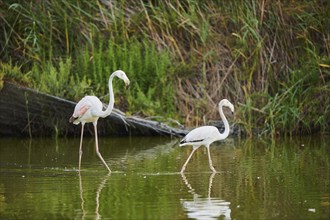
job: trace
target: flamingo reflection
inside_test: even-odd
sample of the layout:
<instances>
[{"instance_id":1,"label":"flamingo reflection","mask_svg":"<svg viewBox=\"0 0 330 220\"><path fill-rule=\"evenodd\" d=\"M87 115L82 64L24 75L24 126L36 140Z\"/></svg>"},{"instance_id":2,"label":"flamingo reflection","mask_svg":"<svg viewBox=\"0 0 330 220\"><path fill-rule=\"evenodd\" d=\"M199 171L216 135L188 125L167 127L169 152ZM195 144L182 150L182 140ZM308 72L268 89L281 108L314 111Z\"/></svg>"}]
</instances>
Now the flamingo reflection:
<instances>
[{"instance_id":1,"label":"flamingo reflection","mask_svg":"<svg viewBox=\"0 0 330 220\"><path fill-rule=\"evenodd\" d=\"M111 174L112 173L109 173L103 177L97 188L95 200L96 201L95 216L96 217L92 219L101 219L101 215L99 213L100 201L99 201L102 190L106 184ZM85 201L83 196L83 192L82 177L80 171L79 172L79 187L80 191L81 207L82 215L81 219L85 219L87 213L85 209Z\"/></svg>"},{"instance_id":2,"label":"flamingo reflection","mask_svg":"<svg viewBox=\"0 0 330 220\"><path fill-rule=\"evenodd\" d=\"M231 213L230 202L216 198L211 198L211 194L212 184L214 177L216 173L212 173L209 179L208 194L207 198L203 198L202 196L197 194L188 181L185 175L181 173L182 178L189 190L188 190L193 196L193 200L181 199L181 203L183 207L187 213L187 217L190 219L217 219L221 216L221 219L231 219L230 215Z\"/></svg>"}]
</instances>

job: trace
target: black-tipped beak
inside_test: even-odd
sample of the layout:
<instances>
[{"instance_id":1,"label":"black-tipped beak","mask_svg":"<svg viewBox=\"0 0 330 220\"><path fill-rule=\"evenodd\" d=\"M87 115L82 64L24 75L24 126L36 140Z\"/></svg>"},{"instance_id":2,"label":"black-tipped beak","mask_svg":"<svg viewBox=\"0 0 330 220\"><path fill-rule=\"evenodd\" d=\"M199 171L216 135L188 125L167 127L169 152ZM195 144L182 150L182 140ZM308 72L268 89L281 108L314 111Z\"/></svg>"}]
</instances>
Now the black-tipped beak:
<instances>
[{"instance_id":1,"label":"black-tipped beak","mask_svg":"<svg viewBox=\"0 0 330 220\"><path fill-rule=\"evenodd\" d=\"M125 80L125 84L127 90L128 89L130 84L130 82L127 78L127 80Z\"/></svg>"},{"instance_id":2,"label":"black-tipped beak","mask_svg":"<svg viewBox=\"0 0 330 220\"><path fill-rule=\"evenodd\" d=\"M78 117L75 117L71 116L69 120L69 123L73 123L77 118Z\"/></svg>"}]
</instances>

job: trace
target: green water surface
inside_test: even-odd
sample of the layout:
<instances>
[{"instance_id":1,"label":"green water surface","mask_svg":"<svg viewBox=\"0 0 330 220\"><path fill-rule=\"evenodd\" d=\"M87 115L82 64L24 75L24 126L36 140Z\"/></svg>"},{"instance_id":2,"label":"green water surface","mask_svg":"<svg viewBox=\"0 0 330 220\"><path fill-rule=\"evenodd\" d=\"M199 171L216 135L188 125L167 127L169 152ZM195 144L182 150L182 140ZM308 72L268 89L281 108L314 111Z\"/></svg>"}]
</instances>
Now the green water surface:
<instances>
[{"instance_id":1,"label":"green water surface","mask_svg":"<svg viewBox=\"0 0 330 220\"><path fill-rule=\"evenodd\" d=\"M63 139L22 139L0 138L0 219L329 219L330 213L330 137L316 137L279 140L245 139L228 139L227 141L214 143L211 147L211 154L217 173L213 175L209 169L206 149L200 148L194 155L188 165L184 175L179 174L181 167L191 152L191 147L179 148L178 143L179 139L135 137L129 138L99 137L100 152L113 171L110 175L95 153L94 141L93 137L85 137L84 142L82 164L82 170L78 172L78 158L79 138Z\"/></svg>"}]
</instances>

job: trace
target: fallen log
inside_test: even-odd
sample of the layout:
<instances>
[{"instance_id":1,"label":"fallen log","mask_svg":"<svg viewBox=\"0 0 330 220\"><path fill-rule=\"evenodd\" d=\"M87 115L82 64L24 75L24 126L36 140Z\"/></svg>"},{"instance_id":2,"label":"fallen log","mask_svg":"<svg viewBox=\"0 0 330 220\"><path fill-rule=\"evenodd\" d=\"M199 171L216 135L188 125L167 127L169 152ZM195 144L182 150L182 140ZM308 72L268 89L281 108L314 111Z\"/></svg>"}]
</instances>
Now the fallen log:
<instances>
[{"instance_id":1,"label":"fallen log","mask_svg":"<svg viewBox=\"0 0 330 220\"><path fill-rule=\"evenodd\" d=\"M73 125L68 121L73 112L76 103L57 97L36 91L32 89L28 88L5 81L3 87L0 92L0 136L27 136L31 137L42 136L76 136L80 135L80 126ZM184 136L188 131L184 129L174 128L162 123L156 121L148 120L136 117L127 116L115 108L112 113L107 117L98 121L98 134L102 136L106 135L121 136L152 136L156 135L175 136ZM91 125L86 127L84 135L93 134L93 129Z\"/></svg>"}]
</instances>

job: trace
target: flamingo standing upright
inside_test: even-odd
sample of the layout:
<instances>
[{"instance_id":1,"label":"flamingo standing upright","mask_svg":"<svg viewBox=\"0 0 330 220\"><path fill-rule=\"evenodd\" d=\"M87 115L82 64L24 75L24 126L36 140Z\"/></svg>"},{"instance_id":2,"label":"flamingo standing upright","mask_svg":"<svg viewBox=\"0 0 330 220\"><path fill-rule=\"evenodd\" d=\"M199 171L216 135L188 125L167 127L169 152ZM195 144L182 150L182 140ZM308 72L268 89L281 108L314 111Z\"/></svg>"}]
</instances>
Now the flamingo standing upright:
<instances>
[{"instance_id":1,"label":"flamingo standing upright","mask_svg":"<svg viewBox=\"0 0 330 220\"><path fill-rule=\"evenodd\" d=\"M223 107L224 106L229 107L232 112L234 112L234 108L233 104L228 101L227 99L224 99L220 101L219 106L219 110L220 116L223 121L225 129L223 133L220 133L218 129L216 127L212 126L204 126L196 128L191 131L182 139L180 143L180 147L187 145L189 145L193 146L193 150L184 164L181 170L182 174L186 168L187 165L193 154L200 146L204 145L207 149L210 169L215 173L216 171L212 164L212 161L209 148L211 143L216 142L214 141L222 140L228 137L230 128L227 120L223 112L222 106Z\"/></svg>"},{"instance_id":2,"label":"flamingo standing upright","mask_svg":"<svg viewBox=\"0 0 330 220\"><path fill-rule=\"evenodd\" d=\"M80 172L81 164L82 150L83 134L85 122L86 123L92 122L94 127L95 137L95 141L96 153L108 170L110 172L111 172L110 168L104 160L99 150L98 141L97 126L97 122L100 117L104 118L111 114L114 106L114 96L113 92L112 81L115 76L121 79L125 82L126 86L128 86L130 82L124 71L120 70L117 70L110 75L108 83L110 96L109 101L108 107L104 112L102 109L102 102L95 96L86 96L83 98L76 104L73 115L70 117L69 122L78 125L76 124L82 123L81 131L81 135L79 153L79 170Z\"/></svg>"}]
</instances>

